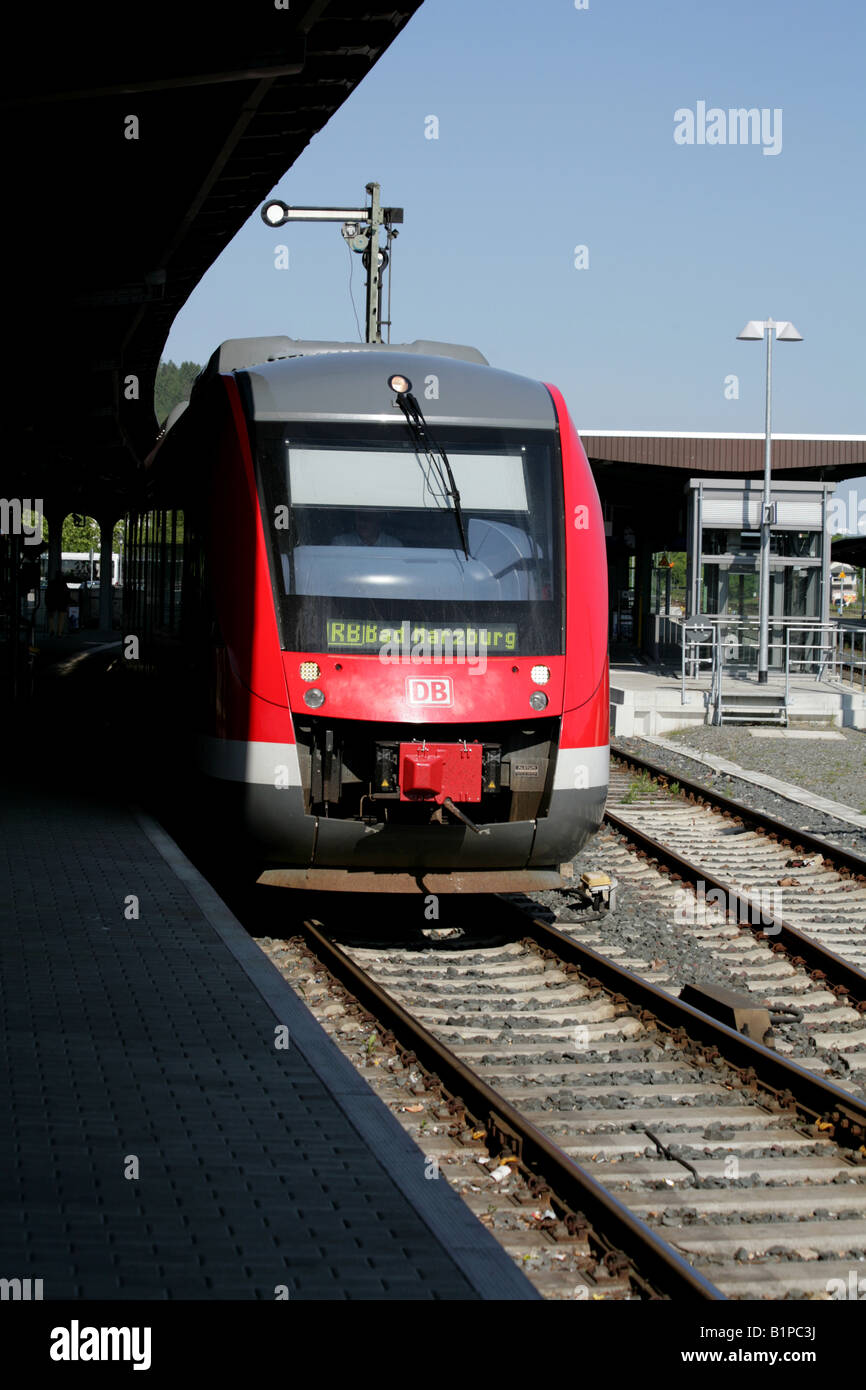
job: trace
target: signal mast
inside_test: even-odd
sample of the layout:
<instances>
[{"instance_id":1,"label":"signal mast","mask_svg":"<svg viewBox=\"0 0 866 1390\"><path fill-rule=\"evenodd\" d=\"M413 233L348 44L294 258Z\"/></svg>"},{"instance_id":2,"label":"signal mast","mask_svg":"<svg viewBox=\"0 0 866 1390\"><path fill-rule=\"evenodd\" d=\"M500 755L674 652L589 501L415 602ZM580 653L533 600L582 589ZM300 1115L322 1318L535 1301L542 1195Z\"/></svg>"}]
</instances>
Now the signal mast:
<instances>
[{"instance_id":1,"label":"signal mast","mask_svg":"<svg viewBox=\"0 0 866 1390\"><path fill-rule=\"evenodd\" d=\"M382 320L382 274L390 264L391 243L398 234L394 227L403 222L403 208L381 207L379 183L371 182L365 186L370 199L369 206L364 208L342 207L290 207L279 200L271 200L261 208L261 216L267 227L276 228L295 221L342 222L342 236L351 250L361 256L367 273L366 288L366 343L383 343L381 332L382 325L387 326L389 342L391 325L390 310L391 270L388 275L388 318ZM380 230L385 229L385 245L380 244Z\"/></svg>"}]
</instances>

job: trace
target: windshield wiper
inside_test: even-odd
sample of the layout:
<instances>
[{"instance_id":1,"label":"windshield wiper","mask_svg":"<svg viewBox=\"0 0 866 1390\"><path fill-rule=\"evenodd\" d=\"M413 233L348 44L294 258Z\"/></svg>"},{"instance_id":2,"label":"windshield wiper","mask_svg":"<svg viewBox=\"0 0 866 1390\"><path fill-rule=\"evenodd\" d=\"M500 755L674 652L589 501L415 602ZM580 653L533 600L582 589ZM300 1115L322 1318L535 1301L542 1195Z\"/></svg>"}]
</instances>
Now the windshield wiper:
<instances>
[{"instance_id":1,"label":"windshield wiper","mask_svg":"<svg viewBox=\"0 0 866 1390\"><path fill-rule=\"evenodd\" d=\"M401 391L397 396L397 401L405 417L419 452L423 453L438 475L445 494L451 498L462 547L468 561L470 556L460 500L460 494L457 488L449 461L445 452L434 440L416 398L408 391ZM444 464L448 482L447 487L436 457L437 453Z\"/></svg>"}]
</instances>

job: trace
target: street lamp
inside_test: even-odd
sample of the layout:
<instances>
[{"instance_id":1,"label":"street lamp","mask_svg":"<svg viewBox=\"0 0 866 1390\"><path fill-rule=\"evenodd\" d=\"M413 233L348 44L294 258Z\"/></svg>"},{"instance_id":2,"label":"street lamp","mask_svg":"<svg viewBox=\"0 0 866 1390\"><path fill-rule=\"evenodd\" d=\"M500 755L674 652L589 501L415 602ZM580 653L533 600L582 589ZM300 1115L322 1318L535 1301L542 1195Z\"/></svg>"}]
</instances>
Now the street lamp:
<instances>
[{"instance_id":1,"label":"street lamp","mask_svg":"<svg viewBox=\"0 0 866 1390\"><path fill-rule=\"evenodd\" d=\"M758 682L762 684L768 681L770 565L770 535L773 518L773 505L771 501L771 411L773 330L778 341L802 341L802 337L789 321L749 321L737 337L741 340L760 340L766 335L767 350L766 359L765 451L764 466L764 481L761 524L759 621Z\"/></svg>"}]
</instances>

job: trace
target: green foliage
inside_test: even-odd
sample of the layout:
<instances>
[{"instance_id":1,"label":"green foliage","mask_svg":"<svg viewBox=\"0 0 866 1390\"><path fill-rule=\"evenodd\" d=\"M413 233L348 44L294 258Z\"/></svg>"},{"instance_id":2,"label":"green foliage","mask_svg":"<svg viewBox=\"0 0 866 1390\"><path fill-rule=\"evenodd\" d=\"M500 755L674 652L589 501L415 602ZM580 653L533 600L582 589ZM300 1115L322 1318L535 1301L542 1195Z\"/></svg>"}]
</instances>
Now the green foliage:
<instances>
[{"instance_id":1,"label":"green foliage","mask_svg":"<svg viewBox=\"0 0 866 1390\"><path fill-rule=\"evenodd\" d=\"M683 552L665 551L654 554L654 565L659 566L663 556L672 563L671 576L671 584L673 590L684 588L686 583L687 565L687 553Z\"/></svg>"},{"instance_id":2,"label":"green foliage","mask_svg":"<svg viewBox=\"0 0 866 1390\"><path fill-rule=\"evenodd\" d=\"M202 370L199 365L190 361L185 361L179 366L172 361L161 361L157 371L154 394L154 406L158 421L162 425L173 408L183 401L188 400L194 379Z\"/></svg>"},{"instance_id":3,"label":"green foliage","mask_svg":"<svg viewBox=\"0 0 866 1390\"><path fill-rule=\"evenodd\" d=\"M100 548L100 532L98 522L93 518L70 513L64 520L62 530L62 543L61 548L63 552L88 553L91 549L98 555ZM119 550L124 530L124 522L121 520L115 523L112 548L115 553ZM47 541L49 534L49 523L44 521L44 537Z\"/></svg>"},{"instance_id":4,"label":"green foliage","mask_svg":"<svg viewBox=\"0 0 866 1390\"><path fill-rule=\"evenodd\" d=\"M686 552L668 552L668 558L673 561L672 580L672 588L677 589L684 588L686 584L687 562L687 556Z\"/></svg>"},{"instance_id":5,"label":"green foliage","mask_svg":"<svg viewBox=\"0 0 866 1390\"><path fill-rule=\"evenodd\" d=\"M74 552L88 552L92 549L98 552L99 546L99 528L97 522L91 517L80 517L70 514L64 519L62 531L62 550Z\"/></svg>"},{"instance_id":6,"label":"green foliage","mask_svg":"<svg viewBox=\"0 0 866 1390\"><path fill-rule=\"evenodd\" d=\"M641 769L630 783L626 793L622 798L623 804L629 804L644 797L651 792L653 779L647 771Z\"/></svg>"}]
</instances>

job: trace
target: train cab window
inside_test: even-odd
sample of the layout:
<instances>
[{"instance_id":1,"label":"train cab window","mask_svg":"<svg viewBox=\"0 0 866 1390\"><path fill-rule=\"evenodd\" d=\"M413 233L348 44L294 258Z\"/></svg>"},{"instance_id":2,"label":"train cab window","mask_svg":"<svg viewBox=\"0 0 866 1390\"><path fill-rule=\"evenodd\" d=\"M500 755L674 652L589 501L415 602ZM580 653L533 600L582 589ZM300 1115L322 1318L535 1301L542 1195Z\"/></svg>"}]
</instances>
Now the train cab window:
<instances>
[{"instance_id":1,"label":"train cab window","mask_svg":"<svg viewBox=\"0 0 866 1390\"><path fill-rule=\"evenodd\" d=\"M456 508L445 470L437 458L417 454L408 432L391 426L372 426L360 437L357 425L299 426L259 425L259 467L265 516L288 511L289 525L270 531L271 558L286 647L304 650L328 650L327 633L340 629L341 621L394 622L505 624L515 636L513 652L562 651L563 589L562 573L563 523L561 464L557 438L550 432L476 429L437 430L437 441L447 453L461 505Z\"/></svg>"}]
</instances>

